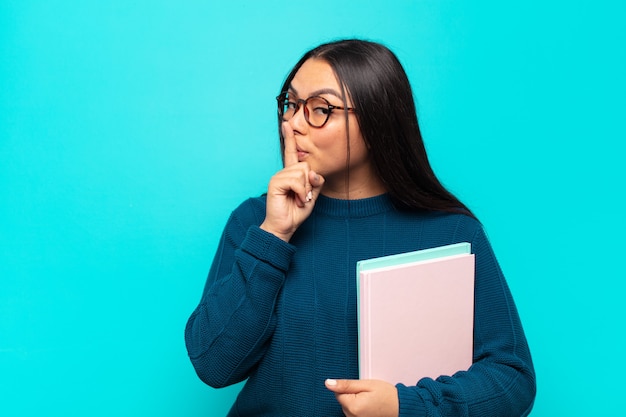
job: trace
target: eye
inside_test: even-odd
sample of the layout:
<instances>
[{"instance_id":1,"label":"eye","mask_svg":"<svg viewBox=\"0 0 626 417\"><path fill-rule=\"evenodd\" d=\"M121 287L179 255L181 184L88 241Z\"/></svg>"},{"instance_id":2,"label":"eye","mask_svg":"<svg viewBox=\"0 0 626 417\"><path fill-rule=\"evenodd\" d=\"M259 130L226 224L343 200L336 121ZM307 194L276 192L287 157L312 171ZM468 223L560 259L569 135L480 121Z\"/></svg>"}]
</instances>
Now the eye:
<instances>
[{"instance_id":1,"label":"eye","mask_svg":"<svg viewBox=\"0 0 626 417\"><path fill-rule=\"evenodd\" d=\"M282 110L283 114L286 114L295 113L296 110L298 105L297 101L293 100L290 100L286 98L282 100Z\"/></svg>"},{"instance_id":2,"label":"eye","mask_svg":"<svg viewBox=\"0 0 626 417\"><path fill-rule=\"evenodd\" d=\"M312 112L319 115L326 115L330 113L330 109L326 106L319 106L312 108Z\"/></svg>"},{"instance_id":3,"label":"eye","mask_svg":"<svg viewBox=\"0 0 626 417\"><path fill-rule=\"evenodd\" d=\"M329 104L324 100L320 98L314 98L309 100L308 104L309 112L316 115L325 116L330 113Z\"/></svg>"}]
</instances>

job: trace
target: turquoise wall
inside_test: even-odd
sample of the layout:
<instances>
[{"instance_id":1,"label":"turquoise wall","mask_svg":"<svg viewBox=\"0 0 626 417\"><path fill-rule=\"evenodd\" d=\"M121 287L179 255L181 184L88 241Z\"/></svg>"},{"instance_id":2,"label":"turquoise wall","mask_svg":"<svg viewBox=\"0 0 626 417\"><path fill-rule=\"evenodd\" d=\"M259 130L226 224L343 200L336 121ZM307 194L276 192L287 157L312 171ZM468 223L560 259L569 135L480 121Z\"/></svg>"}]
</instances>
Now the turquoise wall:
<instances>
[{"instance_id":1,"label":"turquoise wall","mask_svg":"<svg viewBox=\"0 0 626 417\"><path fill-rule=\"evenodd\" d=\"M224 415L239 387L215 391L199 382L188 360L183 340L184 324L199 298L220 232L230 211L244 198L262 193L271 174L280 167L273 101L284 75L307 48L337 37L362 36L388 44L404 63L414 87L425 139L435 168L442 180L474 209L484 223L514 292L536 363L539 390L533 416L614 415L623 387L625 341L617 336L623 328L624 269L621 243L626 232L622 205L626 132L626 50L625 7L619 1L337 1L299 2L124 1L0 0L0 416L199 416Z\"/></svg>"}]
</instances>

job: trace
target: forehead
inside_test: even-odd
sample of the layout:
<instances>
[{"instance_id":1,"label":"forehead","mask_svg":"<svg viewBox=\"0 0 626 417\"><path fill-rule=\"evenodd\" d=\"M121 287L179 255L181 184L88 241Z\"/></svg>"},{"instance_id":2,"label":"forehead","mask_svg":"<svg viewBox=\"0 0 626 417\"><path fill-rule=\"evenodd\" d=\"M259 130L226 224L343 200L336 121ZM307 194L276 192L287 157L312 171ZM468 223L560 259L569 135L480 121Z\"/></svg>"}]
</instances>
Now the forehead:
<instances>
[{"instance_id":1,"label":"forehead","mask_svg":"<svg viewBox=\"0 0 626 417\"><path fill-rule=\"evenodd\" d=\"M312 58L304 62L296 73L290 84L290 89L300 97L307 97L320 94L334 94L341 98L341 89L335 73L330 65L325 61L320 59Z\"/></svg>"}]
</instances>

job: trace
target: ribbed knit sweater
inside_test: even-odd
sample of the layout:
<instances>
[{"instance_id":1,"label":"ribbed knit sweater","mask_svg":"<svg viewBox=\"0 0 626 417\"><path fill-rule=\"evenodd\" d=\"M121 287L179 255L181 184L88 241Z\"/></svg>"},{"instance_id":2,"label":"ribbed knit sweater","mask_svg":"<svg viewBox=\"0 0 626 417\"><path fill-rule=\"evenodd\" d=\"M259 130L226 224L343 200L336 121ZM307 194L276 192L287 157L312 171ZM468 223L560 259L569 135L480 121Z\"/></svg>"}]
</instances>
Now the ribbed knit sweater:
<instances>
[{"instance_id":1,"label":"ribbed knit sweater","mask_svg":"<svg viewBox=\"0 0 626 417\"><path fill-rule=\"evenodd\" d=\"M299 228L288 243L258 228L265 216L265 197L248 199L231 214L220 241L201 300L186 324L185 338L189 355L199 377L210 386L221 388L247 379L230 412L229 416L343 416L342 411L333 394L325 388L324 379L358 379L356 289L356 262L365 259L461 242L470 242L476 258L475 285L474 362L469 370L435 379L423 378L411 386L397 385L401 416L524 416L530 412L535 397L535 377L529 350L511 294L481 224L469 216L434 212L406 212L396 210L387 195L359 200L338 200L320 196L311 215ZM398 317L400 324L409 323L412 317Z\"/></svg>"}]
</instances>

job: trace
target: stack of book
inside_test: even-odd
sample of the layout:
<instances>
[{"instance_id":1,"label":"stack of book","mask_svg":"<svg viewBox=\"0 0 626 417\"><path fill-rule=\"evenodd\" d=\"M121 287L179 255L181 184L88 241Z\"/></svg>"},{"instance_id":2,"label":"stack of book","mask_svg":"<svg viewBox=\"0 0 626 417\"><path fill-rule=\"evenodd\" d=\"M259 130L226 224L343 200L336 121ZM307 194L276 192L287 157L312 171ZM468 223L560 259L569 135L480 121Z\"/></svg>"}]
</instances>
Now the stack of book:
<instances>
[{"instance_id":1,"label":"stack of book","mask_svg":"<svg viewBox=\"0 0 626 417\"><path fill-rule=\"evenodd\" d=\"M361 261L357 263L357 284L359 327L359 370L361 379L380 379L395 384L415 385L422 377L436 378L442 375L452 375L458 371L467 370L472 364L473 346L474 290L475 259L469 243L460 243L440 247Z\"/></svg>"}]
</instances>

